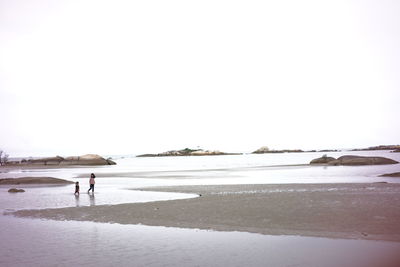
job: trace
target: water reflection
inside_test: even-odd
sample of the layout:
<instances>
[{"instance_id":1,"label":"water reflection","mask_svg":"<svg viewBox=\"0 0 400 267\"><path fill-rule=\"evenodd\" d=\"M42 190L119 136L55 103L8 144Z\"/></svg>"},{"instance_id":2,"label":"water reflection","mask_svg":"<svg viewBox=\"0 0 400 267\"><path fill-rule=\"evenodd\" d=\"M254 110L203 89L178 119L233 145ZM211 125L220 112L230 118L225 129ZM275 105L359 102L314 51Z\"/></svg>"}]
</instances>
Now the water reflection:
<instances>
[{"instance_id":1,"label":"water reflection","mask_svg":"<svg viewBox=\"0 0 400 267\"><path fill-rule=\"evenodd\" d=\"M114 266L147 266L151 267L170 266L263 266L285 267L290 266L308 267L313 266L336 267L341 266L352 267L399 266L400 243L375 241L330 239L292 236L269 236L239 232L217 232L198 230L143 226L137 225L104 224L87 222L61 221L47 221L16 218L0 215L0 225L8 231L0 231L0 266L83 266L93 267ZM24 253L15 253L20 251Z\"/></svg>"},{"instance_id":2,"label":"water reflection","mask_svg":"<svg viewBox=\"0 0 400 267\"><path fill-rule=\"evenodd\" d=\"M79 207L80 205L79 194L75 194L75 201L76 207Z\"/></svg>"},{"instance_id":3,"label":"water reflection","mask_svg":"<svg viewBox=\"0 0 400 267\"><path fill-rule=\"evenodd\" d=\"M95 198L94 193L90 194L89 195L89 200L90 206L95 206Z\"/></svg>"}]
</instances>

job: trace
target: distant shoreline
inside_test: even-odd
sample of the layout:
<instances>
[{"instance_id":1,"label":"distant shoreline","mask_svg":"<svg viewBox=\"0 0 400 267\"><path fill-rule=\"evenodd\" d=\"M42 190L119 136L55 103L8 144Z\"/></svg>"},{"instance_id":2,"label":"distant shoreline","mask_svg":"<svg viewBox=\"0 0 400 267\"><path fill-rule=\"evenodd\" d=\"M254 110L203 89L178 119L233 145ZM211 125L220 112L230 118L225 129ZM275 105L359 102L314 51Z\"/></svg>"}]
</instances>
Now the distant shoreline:
<instances>
[{"instance_id":1,"label":"distant shoreline","mask_svg":"<svg viewBox=\"0 0 400 267\"><path fill-rule=\"evenodd\" d=\"M255 151L246 153L224 152L218 151L214 151L199 149L193 149L187 148L179 150L172 150L164 152L158 153L150 153L137 155L136 157L160 157L183 156L200 156L223 155L231 155L254 154L270 154L293 153L311 153L315 152L324 153L334 152L351 151L366 151L389 150L393 150L390 152L400 152L400 145L382 145L378 146L374 146L366 148L346 149L347 150L337 149L331 149L313 150L291 149L280 149L278 150L274 149L270 149L264 146Z\"/></svg>"},{"instance_id":2,"label":"distant shoreline","mask_svg":"<svg viewBox=\"0 0 400 267\"><path fill-rule=\"evenodd\" d=\"M260 154L301 153L312 153L316 152L318 153L341 152L346 151L350 152L355 151L370 151L387 150L391 150L391 152L400 152L400 145L381 145L364 148L357 148L335 149L306 150L298 149L264 149L267 147L262 147L256 151L250 152L249 151L245 152L223 152L215 150L191 149L187 148L179 150L174 150L158 153L148 153L140 154L136 155L131 153L129 154L125 154L117 155L117 157L152 157L175 156L200 156L223 155L232 155L255 154ZM10 159L19 161L40 160L44 157L36 157L19 156L15 157L10 157ZM197 153L191 154L186 152L194 152L197 151L202 151L205 153ZM29 165L36 165L34 164L26 164ZM111 157L106 160L112 159ZM185 153L179 153L183 151Z\"/></svg>"}]
</instances>

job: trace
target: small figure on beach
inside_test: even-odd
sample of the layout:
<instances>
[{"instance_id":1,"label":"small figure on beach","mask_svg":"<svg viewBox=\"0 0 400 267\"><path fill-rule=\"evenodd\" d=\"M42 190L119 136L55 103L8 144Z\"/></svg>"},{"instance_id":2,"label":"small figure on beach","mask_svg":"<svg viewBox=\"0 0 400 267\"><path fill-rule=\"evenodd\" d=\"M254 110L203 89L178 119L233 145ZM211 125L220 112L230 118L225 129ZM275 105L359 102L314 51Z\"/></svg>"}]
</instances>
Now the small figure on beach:
<instances>
[{"instance_id":1,"label":"small figure on beach","mask_svg":"<svg viewBox=\"0 0 400 267\"><path fill-rule=\"evenodd\" d=\"M93 194L94 193L95 177L94 173L91 173L91 176L89 181L90 187L88 191L88 193L89 193L91 189Z\"/></svg>"},{"instance_id":2,"label":"small figure on beach","mask_svg":"<svg viewBox=\"0 0 400 267\"><path fill-rule=\"evenodd\" d=\"M75 184L75 193L73 194L78 195L79 195L79 183L78 180Z\"/></svg>"}]
</instances>

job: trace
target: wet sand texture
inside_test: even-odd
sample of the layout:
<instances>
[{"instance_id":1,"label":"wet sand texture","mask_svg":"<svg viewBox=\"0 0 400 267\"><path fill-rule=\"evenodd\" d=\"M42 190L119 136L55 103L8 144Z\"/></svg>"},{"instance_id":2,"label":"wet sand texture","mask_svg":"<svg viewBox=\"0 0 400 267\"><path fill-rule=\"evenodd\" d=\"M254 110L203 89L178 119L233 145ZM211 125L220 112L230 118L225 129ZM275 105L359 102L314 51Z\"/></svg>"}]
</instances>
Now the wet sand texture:
<instances>
[{"instance_id":1,"label":"wet sand texture","mask_svg":"<svg viewBox=\"0 0 400 267\"><path fill-rule=\"evenodd\" d=\"M21 178L10 178L0 179L0 185L7 185L26 184L72 184L73 182L66 180L57 178L47 177L23 177Z\"/></svg>"},{"instance_id":2,"label":"wet sand texture","mask_svg":"<svg viewBox=\"0 0 400 267\"><path fill-rule=\"evenodd\" d=\"M202 194L197 198L191 199L105 206L36 210L16 211L14 215L61 220L69 220L107 222L125 224L137 224L191 228L210 229L224 231L240 231L276 235L293 235L340 238L400 241L400 184L298 184L276 185L241 185L165 187L145 189L149 191L160 191L193 193Z\"/></svg>"}]
</instances>

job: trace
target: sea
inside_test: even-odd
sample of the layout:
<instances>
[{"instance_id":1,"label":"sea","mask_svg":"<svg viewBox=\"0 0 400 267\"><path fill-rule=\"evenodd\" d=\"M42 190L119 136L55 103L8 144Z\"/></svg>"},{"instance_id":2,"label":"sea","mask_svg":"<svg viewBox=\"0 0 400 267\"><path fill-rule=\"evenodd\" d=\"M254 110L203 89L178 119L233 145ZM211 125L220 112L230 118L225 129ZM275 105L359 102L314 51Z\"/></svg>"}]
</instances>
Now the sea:
<instances>
[{"instance_id":1,"label":"sea","mask_svg":"<svg viewBox=\"0 0 400 267\"><path fill-rule=\"evenodd\" d=\"M25 193L11 194L7 192L10 186L0 186L0 266L69 266L73 265L98 266L305 266L394 266L394 259L400 259L400 242L334 239L297 236L272 236L242 232L222 232L207 230L120 224L19 218L9 215L14 211L24 209L40 209L118 204L192 198L198 195L137 190L146 187L194 185L263 184L312 183L370 183L377 182L400 183L400 178L380 177L386 173L400 172L400 164L368 166L309 166L310 161L323 155L338 157L343 155L380 156L391 158L400 162L400 154L387 151L343 151L339 152L317 152L210 156L174 157L138 157L122 155L112 157L118 165L54 168L36 168L15 170L0 168L0 178L37 177L57 177L80 183L81 191L87 191L90 172L96 175L95 196L84 194L77 198L73 194L75 185L53 186L23 186Z\"/></svg>"}]
</instances>

